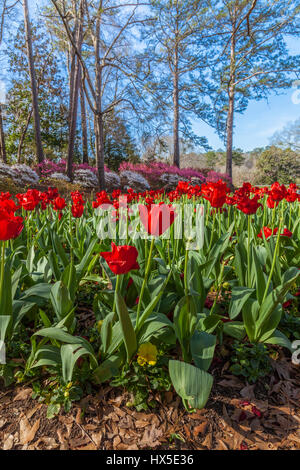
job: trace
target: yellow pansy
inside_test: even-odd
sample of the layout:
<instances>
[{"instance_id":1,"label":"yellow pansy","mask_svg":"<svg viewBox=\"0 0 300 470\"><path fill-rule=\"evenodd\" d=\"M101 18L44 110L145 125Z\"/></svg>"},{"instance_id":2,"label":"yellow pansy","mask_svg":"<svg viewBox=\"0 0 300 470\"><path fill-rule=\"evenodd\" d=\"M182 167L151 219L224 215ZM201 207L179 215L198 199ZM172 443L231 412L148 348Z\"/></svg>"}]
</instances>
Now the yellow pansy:
<instances>
[{"instance_id":1,"label":"yellow pansy","mask_svg":"<svg viewBox=\"0 0 300 470\"><path fill-rule=\"evenodd\" d=\"M137 354L138 356L137 361L140 366L144 366L144 365L148 364L152 366L156 364L158 351L157 350L156 346L149 342L141 345L138 350Z\"/></svg>"}]
</instances>

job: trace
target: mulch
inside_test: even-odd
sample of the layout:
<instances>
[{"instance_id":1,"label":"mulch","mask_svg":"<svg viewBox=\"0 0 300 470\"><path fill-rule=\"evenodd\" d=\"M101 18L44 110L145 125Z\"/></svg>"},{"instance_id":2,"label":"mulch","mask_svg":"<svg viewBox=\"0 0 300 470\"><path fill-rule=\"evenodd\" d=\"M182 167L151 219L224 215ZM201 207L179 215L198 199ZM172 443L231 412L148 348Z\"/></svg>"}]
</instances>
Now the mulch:
<instances>
[{"instance_id":1,"label":"mulch","mask_svg":"<svg viewBox=\"0 0 300 470\"><path fill-rule=\"evenodd\" d=\"M183 407L180 398L172 391L153 397L157 402L157 408L147 412L139 412L126 406L129 396L124 390L100 385L93 393L74 405L69 413L62 412L51 420L46 417L46 405L39 403L31 398L32 390L29 385L21 385L6 389L0 387L0 449L5 450L149 450L203 450L211 449L218 450L293 450L300 449L300 366L293 365L290 359L281 352L279 358L272 362L273 373L268 380L261 381L254 385L247 384L229 372L229 361L212 365L210 371L214 376L214 385L211 396L205 408L194 413L187 413Z\"/></svg>"}]
</instances>

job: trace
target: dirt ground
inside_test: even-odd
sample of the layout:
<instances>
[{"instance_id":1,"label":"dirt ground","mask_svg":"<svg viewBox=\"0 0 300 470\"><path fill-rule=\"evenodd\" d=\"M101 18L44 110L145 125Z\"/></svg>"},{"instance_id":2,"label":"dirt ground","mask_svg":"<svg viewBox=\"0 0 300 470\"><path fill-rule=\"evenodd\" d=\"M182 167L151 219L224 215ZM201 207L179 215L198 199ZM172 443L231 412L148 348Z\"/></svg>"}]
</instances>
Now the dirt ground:
<instances>
[{"instance_id":1,"label":"dirt ground","mask_svg":"<svg viewBox=\"0 0 300 470\"><path fill-rule=\"evenodd\" d=\"M28 384L8 389L0 388L0 448L4 450L40 450L111 450L166 449L199 450L203 449L226 450L274 450L278 449L293 450L300 449L300 366L293 365L290 359L281 354L280 358L272 362L273 374L268 380L259 382L254 386L241 381L228 371L229 362L213 364L211 371L215 379L211 396L205 409L189 414L183 408L179 397L172 392L165 393L163 398L159 395L154 397L157 401L157 407L151 412L138 412L126 406L129 397L123 390L104 386L100 387L93 393L74 405L69 413L62 412L57 416L49 420L46 416L46 405L39 403L31 398L32 390Z\"/></svg>"}]
</instances>

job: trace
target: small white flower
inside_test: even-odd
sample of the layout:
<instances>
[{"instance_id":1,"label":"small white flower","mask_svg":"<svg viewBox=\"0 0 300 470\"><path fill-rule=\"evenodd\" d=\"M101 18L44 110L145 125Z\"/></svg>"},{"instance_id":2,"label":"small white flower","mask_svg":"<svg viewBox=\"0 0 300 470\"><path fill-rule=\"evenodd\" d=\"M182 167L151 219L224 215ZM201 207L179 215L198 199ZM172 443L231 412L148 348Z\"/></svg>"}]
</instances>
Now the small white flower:
<instances>
[{"instance_id":1,"label":"small white flower","mask_svg":"<svg viewBox=\"0 0 300 470\"><path fill-rule=\"evenodd\" d=\"M9 178L13 179L14 177L14 173L11 166L10 166L6 164L1 162L0 165L0 179L4 179Z\"/></svg>"},{"instance_id":2,"label":"small white flower","mask_svg":"<svg viewBox=\"0 0 300 470\"><path fill-rule=\"evenodd\" d=\"M121 181L120 176L113 172L105 172L105 180L107 187L116 189L120 187L121 185Z\"/></svg>"},{"instance_id":3,"label":"small white flower","mask_svg":"<svg viewBox=\"0 0 300 470\"><path fill-rule=\"evenodd\" d=\"M121 171L120 175L122 186L126 187L130 187L138 191L144 191L150 189L150 186L147 180L143 176L138 173L132 171L126 170L122 172Z\"/></svg>"},{"instance_id":4,"label":"small white flower","mask_svg":"<svg viewBox=\"0 0 300 470\"><path fill-rule=\"evenodd\" d=\"M39 181L39 177L37 173L30 167L28 165L22 164L16 164L11 167L13 172L13 178L16 184L27 185L37 184Z\"/></svg>"},{"instance_id":5,"label":"small white flower","mask_svg":"<svg viewBox=\"0 0 300 470\"><path fill-rule=\"evenodd\" d=\"M50 179L57 180L61 181L70 182L70 180L67 175L66 175L62 173L56 172L57 173L52 173L50 177L48 178Z\"/></svg>"},{"instance_id":6,"label":"small white flower","mask_svg":"<svg viewBox=\"0 0 300 470\"><path fill-rule=\"evenodd\" d=\"M87 169L79 169L75 171L74 176L74 183L80 185L84 187L89 188L97 187L98 183L97 177L96 176L91 170Z\"/></svg>"}]
</instances>

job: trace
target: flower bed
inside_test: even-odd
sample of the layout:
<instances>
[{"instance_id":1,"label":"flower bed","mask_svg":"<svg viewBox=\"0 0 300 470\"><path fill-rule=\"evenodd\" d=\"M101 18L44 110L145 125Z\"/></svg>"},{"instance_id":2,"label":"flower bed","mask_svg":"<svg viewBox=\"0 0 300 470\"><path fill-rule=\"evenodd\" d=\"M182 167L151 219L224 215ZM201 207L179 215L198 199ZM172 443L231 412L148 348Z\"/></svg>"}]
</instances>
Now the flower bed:
<instances>
[{"instance_id":1,"label":"flower bed","mask_svg":"<svg viewBox=\"0 0 300 470\"><path fill-rule=\"evenodd\" d=\"M5 341L7 360L0 368L0 373L6 385L33 381L35 397L48 405L48 418L63 410L69 411L73 402L83 397L88 387L99 386L124 387L132 396L131 406L140 411L155 405L153 398L171 392L179 396L187 413L206 407L215 379L213 367L220 360L220 352L227 348L229 357L227 367L231 374L251 384L266 380L272 373L271 355L284 353L291 361L292 343L300 337L300 320L297 304L300 292L299 265L299 189L294 183L287 187L275 183L270 187L254 187L247 183L233 193L223 180L196 185L180 180L175 190L166 193L164 189L135 192L131 187L123 195L118 188L111 195L104 191L99 192L91 204L80 191L72 191L69 202L53 187L43 192L33 189L17 194L15 199L8 193L0 194L0 242L1 246L0 303L2 310L0 332ZM141 175L125 170L128 180L146 184ZM76 170L78 175L94 175L89 169ZM82 317L82 312L88 312L88 324ZM256 416L261 418L261 411L254 407Z\"/></svg>"}]
</instances>

